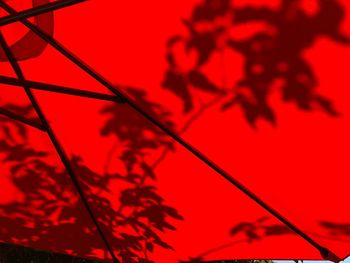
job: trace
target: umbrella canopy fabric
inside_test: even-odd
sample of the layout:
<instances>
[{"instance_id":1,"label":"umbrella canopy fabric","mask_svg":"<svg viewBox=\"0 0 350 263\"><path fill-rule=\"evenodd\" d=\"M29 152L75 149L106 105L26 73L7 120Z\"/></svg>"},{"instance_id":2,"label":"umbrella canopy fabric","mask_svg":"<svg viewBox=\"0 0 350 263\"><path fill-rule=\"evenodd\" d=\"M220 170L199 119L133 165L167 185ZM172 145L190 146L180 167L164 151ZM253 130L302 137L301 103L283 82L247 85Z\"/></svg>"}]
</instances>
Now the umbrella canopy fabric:
<instances>
[{"instance_id":1,"label":"umbrella canopy fabric","mask_svg":"<svg viewBox=\"0 0 350 263\"><path fill-rule=\"evenodd\" d=\"M195 262L230 259L326 259L338 261L349 256L350 226L350 208L347 201L349 167L346 155L349 143L348 67L350 55L350 3L346 1L270 1L226 0L146 2L142 1L52 1L0 1L4 14L0 19L1 30L0 69L0 101L1 127L0 154L1 160L0 241L86 257L125 262Z\"/></svg>"}]
</instances>

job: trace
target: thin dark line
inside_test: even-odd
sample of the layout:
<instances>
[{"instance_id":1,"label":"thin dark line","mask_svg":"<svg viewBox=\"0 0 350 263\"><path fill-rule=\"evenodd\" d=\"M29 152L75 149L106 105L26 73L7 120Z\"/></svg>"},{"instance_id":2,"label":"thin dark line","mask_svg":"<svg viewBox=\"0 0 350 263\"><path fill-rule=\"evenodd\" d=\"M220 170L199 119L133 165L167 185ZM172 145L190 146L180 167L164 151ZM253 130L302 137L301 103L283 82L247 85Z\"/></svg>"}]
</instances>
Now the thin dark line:
<instances>
[{"instance_id":1,"label":"thin dark line","mask_svg":"<svg viewBox=\"0 0 350 263\"><path fill-rule=\"evenodd\" d=\"M24 117L13 112L3 108L4 107L0 107L0 114L7 117L8 118L12 119L21 123L32 127L38 129L42 131L45 131L45 128L40 124L32 120L25 118Z\"/></svg>"},{"instance_id":2,"label":"thin dark line","mask_svg":"<svg viewBox=\"0 0 350 263\"><path fill-rule=\"evenodd\" d=\"M237 180L198 150L178 136L164 125L159 122L151 116L135 103L125 94L121 91L116 89L114 85L110 84L107 80L97 73L88 65L78 58L52 37L42 31L33 24L27 20L21 20L21 22L35 33L58 51L68 59L70 60L78 66L88 74L94 78L107 88L117 95L121 96L130 107L143 116L175 140L199 159L248 196L291 229L319 251L323 258L327 259L328 256L336 257L340 260L335 254L328 249L322 246L308 235L292 223L271 207ZM1 6L10 13L14 13L17 12L4 2L0 2Z\"/></svg>"},{"instance_id":3,"label":"thin dark line","mask_svg":"<svg viewBox=\"0 0 350 263\"><path fill-rule=\"evenodd\" d=\"M68 157L59 142L55 134L47 120L36 99L31 91L30 87L23 86L23 87L35 110L38 116L45 128L47 133L57 152L80 197L85 207L97 230L99 234L106 246L112 258L115 262L119 262L114 253L95 216L88 202L87 201L83 191L71 165ZM14 70L17 76L21 81L25 81L25 78L21 69L11 50L3 36L0 31L0 45L4 50L10 63Z\"/></svg>"},{"instance_id":4,"label":"thin dark line","mask_svg":"<svg viewBox=\"0 0 350 263\"><path fill-rule=\"evenodd\" d=\"M44 13L60 9L76 4L87 1L88 0L63 0L55 2L54 2L36 7L26 10L18 12L15 14L6 16L2 18L0 18L0 26L4 26L18 21L22 19L24 19L39 15Z\"/></svg>"},{"instance_id":5,"label":"thin dark line","mask_svg":"<svg viewBox=\"0 0 350 263\"><path fill-rule=\"evenodd\" d=\"M32 89L48 91L52 92L65 94L82 97L114 102L120 103L124 102L118 96L114 95L105 94L94 92L77 89L73 88L69 88L64 86L56 85L45 83L34 81L30 81L28 80L22 81L15 78L0 75L0 83L6 84L10 85L23 87L24 85Z\"/></svg>"}]
</instances>

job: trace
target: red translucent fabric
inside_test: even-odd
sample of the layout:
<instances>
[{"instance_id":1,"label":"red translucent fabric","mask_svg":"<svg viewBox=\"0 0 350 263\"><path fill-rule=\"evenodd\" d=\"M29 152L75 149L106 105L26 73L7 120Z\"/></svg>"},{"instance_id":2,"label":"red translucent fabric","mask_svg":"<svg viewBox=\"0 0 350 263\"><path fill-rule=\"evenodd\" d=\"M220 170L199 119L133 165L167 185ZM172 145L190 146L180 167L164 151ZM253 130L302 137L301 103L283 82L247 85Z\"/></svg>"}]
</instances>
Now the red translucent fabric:
<instances>
[{"instance_id":1,"label":"red translucent fabric","mask_svg":"<svg viewBox=\"0 0 350 263\"><path fill-rule=\"evenodd\" d=\"M254 1L181 1L154 3L139 1L90 1L55 11L53 37L120 89L129 94L133 101L157 120L169 127L216 163L314 240L343 259L349 254L350 209L347 201L349 167L346 159L349 146L348 66L350 59L350 4L346 1L260 1L259 5ZM125 262L142 261L167 262L232 259L322 259L317 249L289 229L248 197L127 105L38 90L33 87L33 92L69 158L90 205L117 257ZM45 133L28 128L4 117L1 121L1 166L5 174L2 179L7 193L1 197L3 234L15 227L18 231L0 235L2 241L81 256L108 259L110 255L93 225ZM112 93L52 47L46 45L42 53L30 59L18 58L26 79L104 94ZM2 107L38 121L23 88L1 84L0 101ZM11 45L28 29L18 23L0 28ZM1 55L0 74L16 78L8 63ZM18 179L40 174L40 181L33 186ZM52 186L68 188L66 200ZM25 168L33 163L44 162L45 166ZM46 229L41 229L44 220Z\"/></svg>"},{"instance_id":2,"label":"red translucent fabric","mask_svg":"<svg viewBox=\"0 0 350 263\"><path fill-rule=\"evenodd\" d=\"M1 241L41 249L77 255L92 256L103 255L102 242L84 208L81 201L55 152L48 138L39 132L1 118L2 138L0 143L2 164L1 169L1 181L2 192L0 205ZM4 129L9 129L10 136L6 131L4 140ZM90 244L89 249L83 244Z\"/></svg>"}]
</instances>

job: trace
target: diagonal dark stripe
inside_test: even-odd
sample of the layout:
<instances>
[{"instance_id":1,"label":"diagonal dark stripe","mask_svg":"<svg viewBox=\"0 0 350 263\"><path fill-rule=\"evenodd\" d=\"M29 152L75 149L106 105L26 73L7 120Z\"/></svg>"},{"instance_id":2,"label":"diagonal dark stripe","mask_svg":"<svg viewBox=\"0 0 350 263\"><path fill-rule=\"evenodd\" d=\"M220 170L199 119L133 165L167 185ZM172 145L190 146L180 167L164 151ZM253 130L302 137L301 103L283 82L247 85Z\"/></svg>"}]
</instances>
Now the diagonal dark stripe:
<instances>
[{"instance_id":1,"label":"diagonal dark stripe","mask_svg":"<svg viewBox=\"0 0 350 263\"><path fill-rule=\"evenodd\" d=\"M28 80L22 81L15 78L0 75L0 83L16 86L20 86L21 87L26 86L32 89L48 91L56 93L59 93L95 99L120 103L124 102L118 96L105 94L94 92L77 89L56 85L45 83L34 81L30 81Z\"/></svg>"},{"instance_id":2,"label":"diagonal dark stripe","mask_svg":"<svg viewBox=\"0 0 350 263\"><path fill-rule=\"evenodd\" d=\"M59 142L59 141L39 105L30 88L26 86L23 86L24 89L45 129L47 133L69 176L83 203L101 238L109 252L114 262L119 262L114 253L112 248L109 243L90 206L80 185L79 181L76 176L72 167L69 159ZM25 78L21 69L11 50L3 36L0 31L0 45L4 50L11 65L17 76L20 81L25 81Z\"/></svg>"},{"instance_id":3,"label":"diagonal dark stripe","mask_svg":"<svg viewBox=\"0 0 350 263\"><path fill-rule=\"evenodd\" d=\"M40 37L53 47L68 59L74 63L88 74L115 94L122 97L128 105L155 125L170 136L204 163L253 200L271 214L287 226L293 231L318 250L323 258L338 262L342 260L330 250L322 246L316 241L294 224L269 205L227 172L190 144L160 122L151 116L134 102L134 101L99 74L91 67L85 63L52 37L41 30L32 23L27 20L21 20L22 23ZM16 11L6 3L0 1L0 6L13 15Z\"/></svg>"},{"instance_id":4,"label":"diagonal dark stripe","mask_svg":"<svg viewBox=\"0 0 350 263\"><path fill-rule=\"evenodd\" d=\"M23 124L28 125L34 128L38 129L42 131L45 131L45 128L39 123L33 120L25 118L24 117L13 112L3 108L4 107L0 107L0 115L2 115L19 122Z\"/></svg>"},{"instance_id":5,"label":"diagonal dark stripe","mask_svg":"<svg viewBox=\"0 0 350 263\"><path fill-rule=\"evenodd\" d=\"M18 21L22 19L24 19L39 15L44 13L60 9L76 4L87 1L88 0L61 0L61 1L50 3L26 10L18 12L15 14L6 16L2 18L0 18L0 26L4 26Z\"/></svg>"}]
</instances>

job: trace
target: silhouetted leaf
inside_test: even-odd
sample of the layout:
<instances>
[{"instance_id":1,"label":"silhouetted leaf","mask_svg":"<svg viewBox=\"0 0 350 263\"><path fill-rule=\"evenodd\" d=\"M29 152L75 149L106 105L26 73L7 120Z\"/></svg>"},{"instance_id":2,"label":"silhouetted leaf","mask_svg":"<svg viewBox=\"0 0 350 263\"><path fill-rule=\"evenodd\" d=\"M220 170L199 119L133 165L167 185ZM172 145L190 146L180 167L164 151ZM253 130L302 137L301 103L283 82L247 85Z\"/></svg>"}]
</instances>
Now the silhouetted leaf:
<instances>
[{"instance_id":1,"label":"silhouetted leaf","mask_svg":"<svg viewBox=\"0 0 350 263\"><path fill-rule=\"evenodd\" d=\"M150 166L146 163L145 162L141 162L140 165L140 166L143 170L145 172L146 176L148 176L153 179L156 179L156 176L151 166Z\"/></svg>"},{"instance_id":2,"label":"silhouetted leaf","mask_svg":"<svg viewBox=\"0 0 350 263\"><path fill-rule=\"evenodd\" d=\"M196 6L194 9L192 16L192 20L196 22L199 21L212 21L216 18L222 16L224 16L230 9L230 0L205 0L204 4Z\"/></svg>"},{"instance_id":3,"label":"silhouetted leaf","mask_svg":"<svg viewBox=\"0 0 350 263\"><path fill-rule=\"evenodd\" d=\"M193 107L193 103L191 94L190 94L186 76L183 75L174 71L168 70L166 74L164 82L163 81L162 86L166 89L170 90L172 92L177 96L182 99L183 103L184 113L189 112Z\"/></svg>"},{"instance_id":4,"label":"silhouetted leaf","mask_svg":"<svg viewBox=\"0 0 350 263\"><path fill-rule=\"evenodd\" d=\"M38 151L34 149L26 147L25 145L18 145L14 147L13 148L8 154L5 160L6 161L23 161L27 159L28 158L39 157L43 157L47 156L47 153L42 151Z\"/></svg>"},{"instance_id":5,"label":"silhouetted leaf","mask_svg":"<svg viewBox=\"0 0 350 263\"><path fill-rule=\"evenodd\" d=\"M326 221L321 221L320 224L320 226L328 230L333 234L349 236L350 238L350 223L342 223Z\"/></svg>"},{"instance_id":6,"label":"silhouetted leaf","mask_svg":"<svg viewBox=\"0 0 350 263\"><path fill-rule=\"evenodd\" d=\"M151 243L147 242L146 247L148 251L153 252L154 248L154 247L153 243Z\"/></svg>"},{"instance_id":7,"label":"silhouetted leaf","mask_svg":"<svg viewBox=\"0 0 350 263\"><path fill-rule=\"evenodd\" d=\"M183 37L180 35L176 35L172 37L167 41L167 48L170 48L177 43L183 40Z\"/></svg>"},{"instance_id":8,"label":"silhouetted leaf","mask_svg":"<svg viewBox=\"0 0 350 263\"><path fill-rule=\"evenodd\" d=\"M138 261L138 263L156 263L154 261L144 258L139 258Z\"/></svg>"},{"instance_id":9,"label":"silhouetted leaf","mask_svg":"<svg viewBox=\"0 0 350 263\"><path fill-rule=\"evenodd\" d=\"M334 104L329 100L321 96L317 96L315 100L326 112L335 117L337 117L341 115L335 108Z\"/></svg>"},{"instance_id":10,"label":"silhouetted leaf","mask_svg":"<svg viewBox=\"0 0 350 263\"><path fill-rule=\"evenodd\" d=\"M282 235L287 234L294 234L294 232L286 226L284 225L267 225L269 226L265 226L265 235L268 236Z\"/></svg>"},{"instance_id":11,"label":"silhouetted leaf","mask_svg":"<svg viewBox=\"0 0 350 263\"><path fill-rule=\"evenodd\" d=\"M192 70L189 74L188 79L189 77L189 82L195 87L204 91L214 93L222 93L222 91L217 87L204 75L198 71L196 70Z\"/></svg>"},{"instance_id":12,"label":"silhouetted leaf","mask_svg":"<svg viewBox=\"0 0 350 263\"><path fill-rule=\"evenodd\" d=\"M238 235L236 234L241 233L245 234L249 241L252 241L261 239L261 238L257 231L258 231L257 225L256 227L254 224L255 223L244 222L238 224L230 230L230 235L233 236Z\"/></svg>"},{"instance_id":13,"label":"silhouetted leaf","mask_svg":"<svg viewBox=\"0 0 350 263\"><path fill-rule=\"evenodd\" d=\"M237 8L234 10L233 23L236 24L244 23L248 22L261 21L267 22L272 24L276 23L278 18L278 14L269 8L263 7L259 8L255 7L244 7L242 8Z\"/></svg>"},{"instance_id":14,"label":"silhouetted leaf","mask_svg":"<svg viewBox=\"0 0 350 263\"><path fill-rule=\"evenodd\" d=\"M187 52L188 52L193 49L197 50L198 55L198 59L197 66L200 66L207 62L215 50L216 48L216 37L215 33L209 32L206 32L202 33L197 33L194 35L192 37L187 43L186 48Z\"/></svg>"}]
</instances>

